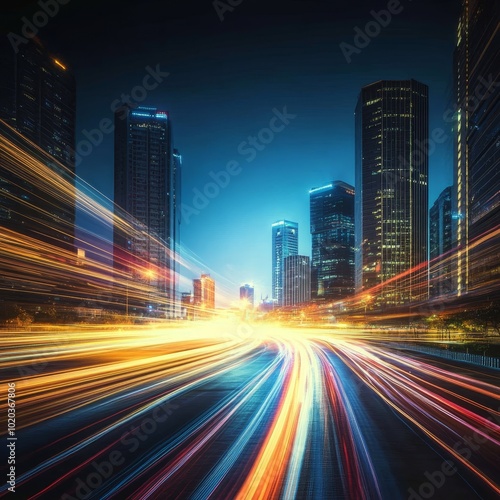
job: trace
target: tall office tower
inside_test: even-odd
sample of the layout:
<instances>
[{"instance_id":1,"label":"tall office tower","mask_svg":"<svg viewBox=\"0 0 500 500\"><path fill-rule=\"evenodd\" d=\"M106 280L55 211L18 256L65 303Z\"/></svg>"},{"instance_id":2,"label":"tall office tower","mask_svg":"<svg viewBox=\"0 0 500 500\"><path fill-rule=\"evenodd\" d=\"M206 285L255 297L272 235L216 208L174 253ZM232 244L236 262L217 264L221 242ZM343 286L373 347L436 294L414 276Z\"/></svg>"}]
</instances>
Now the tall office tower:
<instances>
[{"instance_id":1,"label":"tall office tower","mask_svg":"<svg viewBox=\"0 0 500 500\"><path fill-rule=\"evenodd\" d=\"M429 214L430 223L429 236L430 248L429 279L429 293L431 297L437 297L450 294L453 290L452 275L452 263L453 259L452 252L453 245L452 234L452 187L450 186L442 191L431 208Z\"/></svg>"},{"instance_id":2,"label":"tall office tower","mask_svg":"<svg viewBox=\"0 0 500 500\"><path fill-rule=\"evenodd\" d=\"M296 255L292 255L284 258L283 293L283 306L294 306L308 303L311 299L311 265L309 256Z\"/></svg>"},{"instance_id":3,"label":"tall office tower","mask_svg":"<svg viewBox=\"0 0 500 500\"><path fill-rule=\"evenodd\" d=\"M116 207L114 230L115 268L128 274L132 280L142 282L147 275L147 282L156 292L157 300L153 307L161 309L169 318L175 314L175 256L176 242L175 219L176 215L174 198L176 182L171 144L171 126L168 114L155 108L142 106L134 109L127 107L118 108L115 115L115 144L114 199Z\"/></svg>"},{"instance_id":4,"label":"tall office tower","mask_svg":"<svg viewBox=\"0 0 500 500\"><path fill-rule=\"evenodd\" d=\"M181 209L181 189L182 167L182 157L177 149L173 148L173 214L172 223L173 231L174 253L172 257L173 265L173 285L174 301L173 316L175 317L180 316L180 297L178 296L180 271L180 265L178 257L180 254L180 240L181 220L182 216Z\"/></svg>"},{"instance_id":5,"label":"tall office tower","mask_svg":"<svg viewBox=\"0 0 500 500\"><path fill-rule=\"evenodd\" d=\"M310 190L310 229L312 238L311 289L311 298L316 301L341 299L354 293L354 187L341 181L336 181L327 185Z\"/></svg>"},{"instance_id":6,"label":"tall office tower","mask_svg":"<svg viewBox=\"0 0 500 500\"><path fill-rule=\"evenodd\" d=\"M454 57L455 75L455 109L456 127L455 162L454 237L457 247L455 286L459 296L473 290L499 289L492 284L500 278L500 268L498 260L499 237L493 234L500 224L500 157L499 152L500 91L498 83L500 79L500 3L496 0L463 0L461 14L457 30L457 44Z\"/></svg>"},{"instance_id":7,"label":"tall office tower","mask_svg":"<svg viewBox=\"0 0 500 500\"><path fill-rule=\"evenodd\" d=\"M356 245L356 291L361 292L377 287L373 290L376 304L382 307L393 307L427 298L428 200L428 149L425 145L428 138L428 86L413 80L401 81L380 81L364 87L360 94L356 110L356 201L355 205Z\"/></svg>"},{"instance_id":8,"label":"tall office tower","mask_svg":"<svg viewBox=\"0 0 500 500\"><path fill-rule=\"evenodd\" d=\"M193 279L193 298L194 314L200 317L209 317L215 310L215 282L209 274L202 274L199 279Z\"/></svg>"},{"instance_id":9,"label":"tall office tower","mask_svg":"<svg viewBox=\"0 0 500 500\"><path fill-rule=\"evenodd\" d=\"M15 128L24 136L51 156L42 159L50 169L70 183L67 188L65 203L60 203L49 193L39 193L35 184L28 185L25 180L10 176L3 176L3 182L8 184L11 190L25 189L36 205L35 199L46 205L53 205L52 213L54 221L60 220L70 223L64 234L60 234L60 240L50 242L74 253L75 191L74 185L75 163L76 89L74 76L68 67L50 54L36 37L27 42L19 45L17 53L3 40L0 46L2 68L0 82L2 93L0 100L0 118ZM44 229L39 227L40 238L44 239ZM16 211L10 206L11 213Z\"/></svg>"},{"instance_id":10,"label":"tall office tower","mask_svg":"<svg viewBox=\"0 0 500 500\"><path fill-rule=\"evenodd\" d=\"M285 220L282 220L272 224L272 298L276 305L280 306L283 305L283 285L284 259L289 256L298 254L298 223Z\"/></svg>"},{"instance_id":11,"label":"tall office tower","mask_svg":"<svg viewBox=\"0 0 500 500\"><path fill-rule=\"evenodd\" d=\"M247 284L240 286L240 300L242 301L246 301L249 307L252 308L254 307L254 287L248 284Z\"/></svg>"},{"instance_id":12,"label":"tall office tower","mask_svg":"<svg viewBox=\"0 0 500 500\"><path fill-rule=\"evenodd\" d=\"M20 46L16 61L15 108L15 126L21 133L63 164L71 171L75 171L75 160L76 90L74 76L65 64L49 54L46 50L37 40L33 40Z\"/></svg>"}]
</instances>

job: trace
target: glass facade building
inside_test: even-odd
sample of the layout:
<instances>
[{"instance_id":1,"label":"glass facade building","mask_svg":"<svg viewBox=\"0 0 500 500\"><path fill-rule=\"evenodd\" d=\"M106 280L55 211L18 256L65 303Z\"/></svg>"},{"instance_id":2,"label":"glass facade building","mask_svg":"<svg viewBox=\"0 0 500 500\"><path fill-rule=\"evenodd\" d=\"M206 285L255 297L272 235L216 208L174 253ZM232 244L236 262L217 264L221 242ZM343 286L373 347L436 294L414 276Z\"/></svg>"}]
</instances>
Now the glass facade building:
<instances>
[{"instance_id":1,"label":"glass facade building","mask_svg":"<svg viewBox=\"0 0 500 500\"><path fill-rule=\"evenodd\" d=\"M195 317L209 317L215 312L215 282L209 274L202 274L199 279L193 279L193 304Z\"/></svg>"},{"instance_id":2,"label":"glass facade building","mask_svg":"<svg viewBox=\"0 0 500 500\"><path fill-rule=\"evenodd\" d=\"M182 168L182 156L178 150L174 148L172 160L173 170L173 179L172 183L173 187L172 218L172 237L173 241L170 246L174 251L172 256L173 266L172 265L173 273L173 285L172 285L174 297L173 298L173 316L177 317L181 315L181 296L179 296L180 263L177 257L180 255L180 238L182 213L181 210L181 190Z\"/></svg>"},{"instance_id":3,"label":"glass facade building","mask_svg":"<svg viewBox=\"0 0 500 500\"><path fill-rule=\"evenodd\" d=\"M175 267L176 235L178 235L178 211L176 207L176 198L178 182L176 177L180 172L180 156L174 157L171 146L171 128L170 119L167 113L151 107L140 107L134 108L124 107L117 110L115 114L115 142L114 199L115 203L114 250L115 267L131 275L134 280L141 281L148 274L148 284L156 290L166 314L170 316L176 315L175 276Z\"/></svg>"},{"instance_id":4,"label":"glass facade building","mask_svg":"<svg viewBox=\"0 0 500 500\"><path fill-rule=\"evenodd\" d=\"M311 266L309 257L301 255L292 255L284 258L283 293L283 306L294 306L308 303L311 299Z\"/></svg>"},{"instance_id":5,"label":"glass facade building","mask_svg":"<svg viewBox=\"0 0 500 500\"><path fill-rule=\"evenodd\" d=\"M298 254L298 223L284 220L283 220L272 223L272 298L275 304L279 306L283 305L283 287L284 259L289 256Z\"/></svg>"},{"instance_id":6,"label":"glass facade building","mask_svg":"<svg viewBox=\"0 0 500 500\"><path fill-rule=\"evenodd\" d=\"M428 213L428 150L427 143L429 132L428 105L428 86L413 80L399 81L380 81L364 87L360 94L356 110L356 202L355 207L356 239L356 291L361 292L373 289L377 305L391 307L427 299Z\"/></svg>"},{"instance_id":7,"label":"glass facade building","mask_svg":"<svg viewBox=\"0 0 500 500\"><path fill-rule=\"evenodd\" d=\"M240 286L240 300L243 301L247 301L248 306L251 308L255 307L254 306L254 287L248 284L247 284Z\"/></svg>"},{"instance_id":8,"label":"glass facade building","mask_svg":"<svg viewBox=\"0 0 500 500\"><path fill-rule=\"evenodd\" d=\"M73 172L75 171L75 138L76 116L76 88L73 74L65 64L49 54L36 38L28 43L21 45L17 55L15 77L15 127L24 135Z\"/></svg>"},{"instance_id":9,"label":"glass facade building","mask_svg":"<svg viewBox=\"0 0 500 500\"><path fill-rule=\"evenodd\" d=\"M20 45L16 54L4 39L0 45L0 60L2 67L0 82L2 93L0 100L0 118L49 155L36 155L56 174L66 182L64 204L56 193L40 191L37 180L27 181L21 170L8 172L0 168L0 180L2 191L17 194L21 204L25 202L24 206L17 205L12 196L0 198L0 218L6 224L23 234L32 231L30 235L37 233L39 239L75 253L74 244L74 229L76 205L75 178L76 86L74 76L68 67L50 53L36 37ZM41 218L52 219L48 225L37 225L31 222ZM12 140L20 142L7 127L2 130ZM34 151L26 142L25 151ZM58 230L57 225L64 226L64 231ZM28 215L30 204L32 215ZM44 210L48 210L47 215L43 216ZM54 239L55 232L59 236Z\"/></svg>"},{"instance_id":10,"label":"glass facade building","mask_svg":"<svg viewBox=\"0 0 500 500\"><path fill-rule=\"evenodd\" d=\"M461 16L457 28L457 44L454 57L455 77L455 147L454 240L457 246L455 266L455 288L459 296L475 290L492 291L499 288L495 284L500 277L500 266L498 257L499 237L494 235L500 224L500 156L499 152L500 90L500 34L498 28L500 21L500 3L496 0L463 0Z\"/></svg>"},{"instance_id":11,"label":"glass facade building","mask_svg":"<svg viewBox=\"0 0 500 500\"><path fill-rule=\"evenodd\" d=\"M312 240L311 289L311 298L315 301L340 299L354 294L354 198L354 187L341 181L336 181L327 185L310 190L310 229Z\"/></svg>"},{"instance_id":12,"label":"glass facade building","mask_svg":"<svg viewBox=\"0 0 500 500\"><path fill-rule=\"evenodd\" d=\"M431 297L435 297L447 295L453 292L452 269L453 254L452 253L453 246L452 229L452 187L450 186L443 190L432 206L429 213L430 224L429 229L430 256L429 271L429 293Z\"/></svg>"}]
</instances>

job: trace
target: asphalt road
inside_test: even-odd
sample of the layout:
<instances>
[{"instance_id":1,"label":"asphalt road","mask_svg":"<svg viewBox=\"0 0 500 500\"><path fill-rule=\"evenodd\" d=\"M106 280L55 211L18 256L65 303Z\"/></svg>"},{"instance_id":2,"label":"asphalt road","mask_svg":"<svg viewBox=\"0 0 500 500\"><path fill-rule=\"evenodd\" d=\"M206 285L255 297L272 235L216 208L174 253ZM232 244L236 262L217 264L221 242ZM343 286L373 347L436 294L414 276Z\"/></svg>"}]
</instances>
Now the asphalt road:
<instances>
[{"instance_id":1,"label":"asphalt road","mask_svg":"<svg viewBox=\"0 0 500 500\"><path fill-rule=\"evenodd\" d=\"M331 499L494 499L500 497L500 372L437 359L380 344L357 332L286 328L272 325L243 325L232 319L161 328L62 330L58 332L1 334L3 379L15 385L15 441L4 435L2 448L9 452L14 444L15 498L58 499L230 499L234 498ZM7 483L1 486L0 496L12 494ZM8 414L4 397L1 420Z\"/></svg>"}]
</instances>

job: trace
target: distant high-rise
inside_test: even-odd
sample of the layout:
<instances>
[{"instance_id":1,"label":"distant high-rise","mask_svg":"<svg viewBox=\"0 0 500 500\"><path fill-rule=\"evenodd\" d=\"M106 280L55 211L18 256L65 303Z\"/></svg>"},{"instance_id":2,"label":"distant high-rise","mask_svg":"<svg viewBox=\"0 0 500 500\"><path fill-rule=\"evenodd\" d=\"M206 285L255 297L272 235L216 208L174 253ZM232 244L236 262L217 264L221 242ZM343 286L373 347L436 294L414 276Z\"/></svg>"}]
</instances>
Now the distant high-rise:
<instances>
[{"instance_id":1,"label":"distant high-rise","mask_svg":"<svg viewBox=\"0 0 500 500\"><path fill-rule=\"evenodd\" d=\"M66 182L63 202L60 193L42 192L36 182L28 182L20 171L7 173L0 165L2 190L13 194L18 193L26 203L25 207L18 206L12 195L5 199L0 194L0 202L3 214L2 218L10 227L23 234L33 228L32 236L36 234L38 239L74 252L75 194L74 181L75 167L76 88L74 76L67 65L51 55L36 37L20 45L16 54L5 40L0 44L0 61L2 65L0 80L0 118L13 127L25 137L51 156L55 161L50 161L49 157L40 156L41 161ZM48 225L32 222L40 219L46 219ZM64 231L60 230L58 220L64 225ZM29 209L40 214L29 215ZM45 217L44 210L48 210Z\"/></svg>"},{"instance_id":2,"label":"distant high-rise","mask_svg":"<svg viewBox=\"0 0 500 500\"><path fill-rule=\"evenodd\" d=\"M245 301L248 303L249 307L253 308L254 306L254 287L248 284L246 284L240 287L240 300Z\"/></svg>"},{"instance_id":3,"label":"distant high-rise","mask_svg":"<svg viewBox=\"0 0 500 500\"><path fill-rule=\"evenodd\" d=\"M500 35L499 31L500 15L500 2L496 0L462 0L462 11L457 30L457 43L454 56L455 76L455 120L456 142L455 146L454 241L457 247L454 274L456 291L459 296L474 290L489 292L499 289L500 268L498 262L498 252L500 237L493 234L500 226L500 157L499 152L500 91L498 83L500 79ZM497 285L492 285L496 279Z\"/></svg>"},{"instance_id":4,"label":"distant high-rise","mask_svg":"<svg viewBox=\"0 0 500 500\"><path fill-rule=\"evenodd\" d=\"M375 287L376 305L391 307L427 298L428 204L428 149L427 145L429 127L428 110L428 86L413 80L400 81L380 81L364 87L360 94L356 110L356 202L355 211L356 233L356 292L362 292Z\"/></svg>"},{"instance_id":5,"label":"distant high-rise","mask_svg":"<svg viewBox=\"0 0 500 500\"><path fill-rule=\"evenodd\" d=\"M282 220L272 224L272 297L274 302L279 306L283 305L283 287L284 259L289 256L298 254L298 223L285 220Z\"/></svg>"},{"instance_id":6,"label":"distant high-rise","mask_svg":"<svg viewBox=\"0 0 500 500\"><path fill-rule=\"evenodd\" d=\"M178 213L176 209L179 181L175 178L180 172L180 157L172 155L171 138L171 123L167 112L151 107L141 107L134 108L122 107L115 112L115 165L114 200L117 207L114 229L115 261L115 268L132 274L133 279L141 281L144 269L154 269L149 282L157 291L158 303L168 316L176 315L175 276L175 255L178 232Z\"/></svg>"},{"instance_id":7,"label":"distant high-rise","mask_svg":"<svg viewBox=\"0 0 500 500\"><path fill-rule=\"evenodd\" d=\"M451 186L444 189L434 203L430 210L429 215L430 222L429 239L430 244L429 289L430 296L435 297L449 294L453 291L452 274L452 256L451 254L453 246L452 235L452 188Z\"/></svg>"},{"instance_id":8,"label":"distant high-rise","mask_svg":"<svg viewBox=\"0 0 500 500\"><path fill-rule=\"evenodd\" d=\"M209 274L202 274L199 279L193 279L193 303L195 314L201 317L206 317L213 313L215 309L215 282Z\"/></svg>"},{"instance_id":9,"label":"distant high-rise","mask_svg":"<svg viewBox=\"0 0 500 500\"><path fill-rule=\"evenodd\" d=\"M311 288L311 296L313 300L330 300L340 299L354 294L354 187L341 181L336 181L327 185L310 190L310 227L312 239Z\"/></svg>"},{"instance_id":10,"label":"distant high-rise","mask_svg":"<svg viewBox=\"0 0 500 500\"><path fill-rule=\"evenodd\" d=\"M193 319L193 312L194 314L193 305L193 296L191 292L182 292L181 297L180 318Z\"/></svg>"},{"instance_id":11,"label":"distant high-rise","mask_svg":"<svg viewBox=\"0 0 500 500\"><path fill-rule=\"evenodd\" d=\"M283 306L291 306L305 304L311 300L311 266L309 257L300 255L292 255L284 258L283 293Z\"/></svg>"}]
</instances>

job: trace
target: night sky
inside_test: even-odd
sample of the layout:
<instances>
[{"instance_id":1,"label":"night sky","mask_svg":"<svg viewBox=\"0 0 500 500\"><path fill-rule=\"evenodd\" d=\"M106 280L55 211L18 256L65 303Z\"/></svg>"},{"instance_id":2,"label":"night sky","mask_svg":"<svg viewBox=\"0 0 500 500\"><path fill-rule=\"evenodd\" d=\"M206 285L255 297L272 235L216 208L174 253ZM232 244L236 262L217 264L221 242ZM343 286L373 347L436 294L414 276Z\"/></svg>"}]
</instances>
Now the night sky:
<instances>
[{"instance_id":1,"label":"night sky","mask_svg":"<svg viewBox=\"0 0 500 500\"><path fill-rule=\"evenodd\" d=\"M448 138L430 155L430 204L444 187L452 183L452 124L442 118L452 103L452 58L460 0L401 0L399 10L385 29L347 63L339 45L343 42L353 44L355 26L363 29L373 18L369 11L387 9L387 0L337 2L322 0L283 1L243 0L220 18L212 1L106 1L70 0L38 33L51 51L74 70L77 82L77 143L84 138L81 131L95 129L103 118L112 118L111 104L124 93L129 94L145 77L148 66L170 74L140 103L169 111L173 125L174 145L183 155L182 202L193 207L194 188L203 190L212 172L224 170L229 161L238 161L241 171L200 213L183 219L181 244L201 261L205 269L215 277L219 288L237 298L240 283L255 282L256 298L271 293L271 223L284 218L299 222L299 253L310 255L308 190L338 179L354 184L354 110L360 87L381 79L416 79L430 86L430 130L442 128ZM77 174L109 198L113 196L113 136L112 132L78 165ZM269 124L275 108L281 112L285 107L294 118L254 155L240 145ZM20 33L24 15L30 20L41 7L35 2L19 2L2 22L7 30Z\"/></svg>"}]
</instances>

